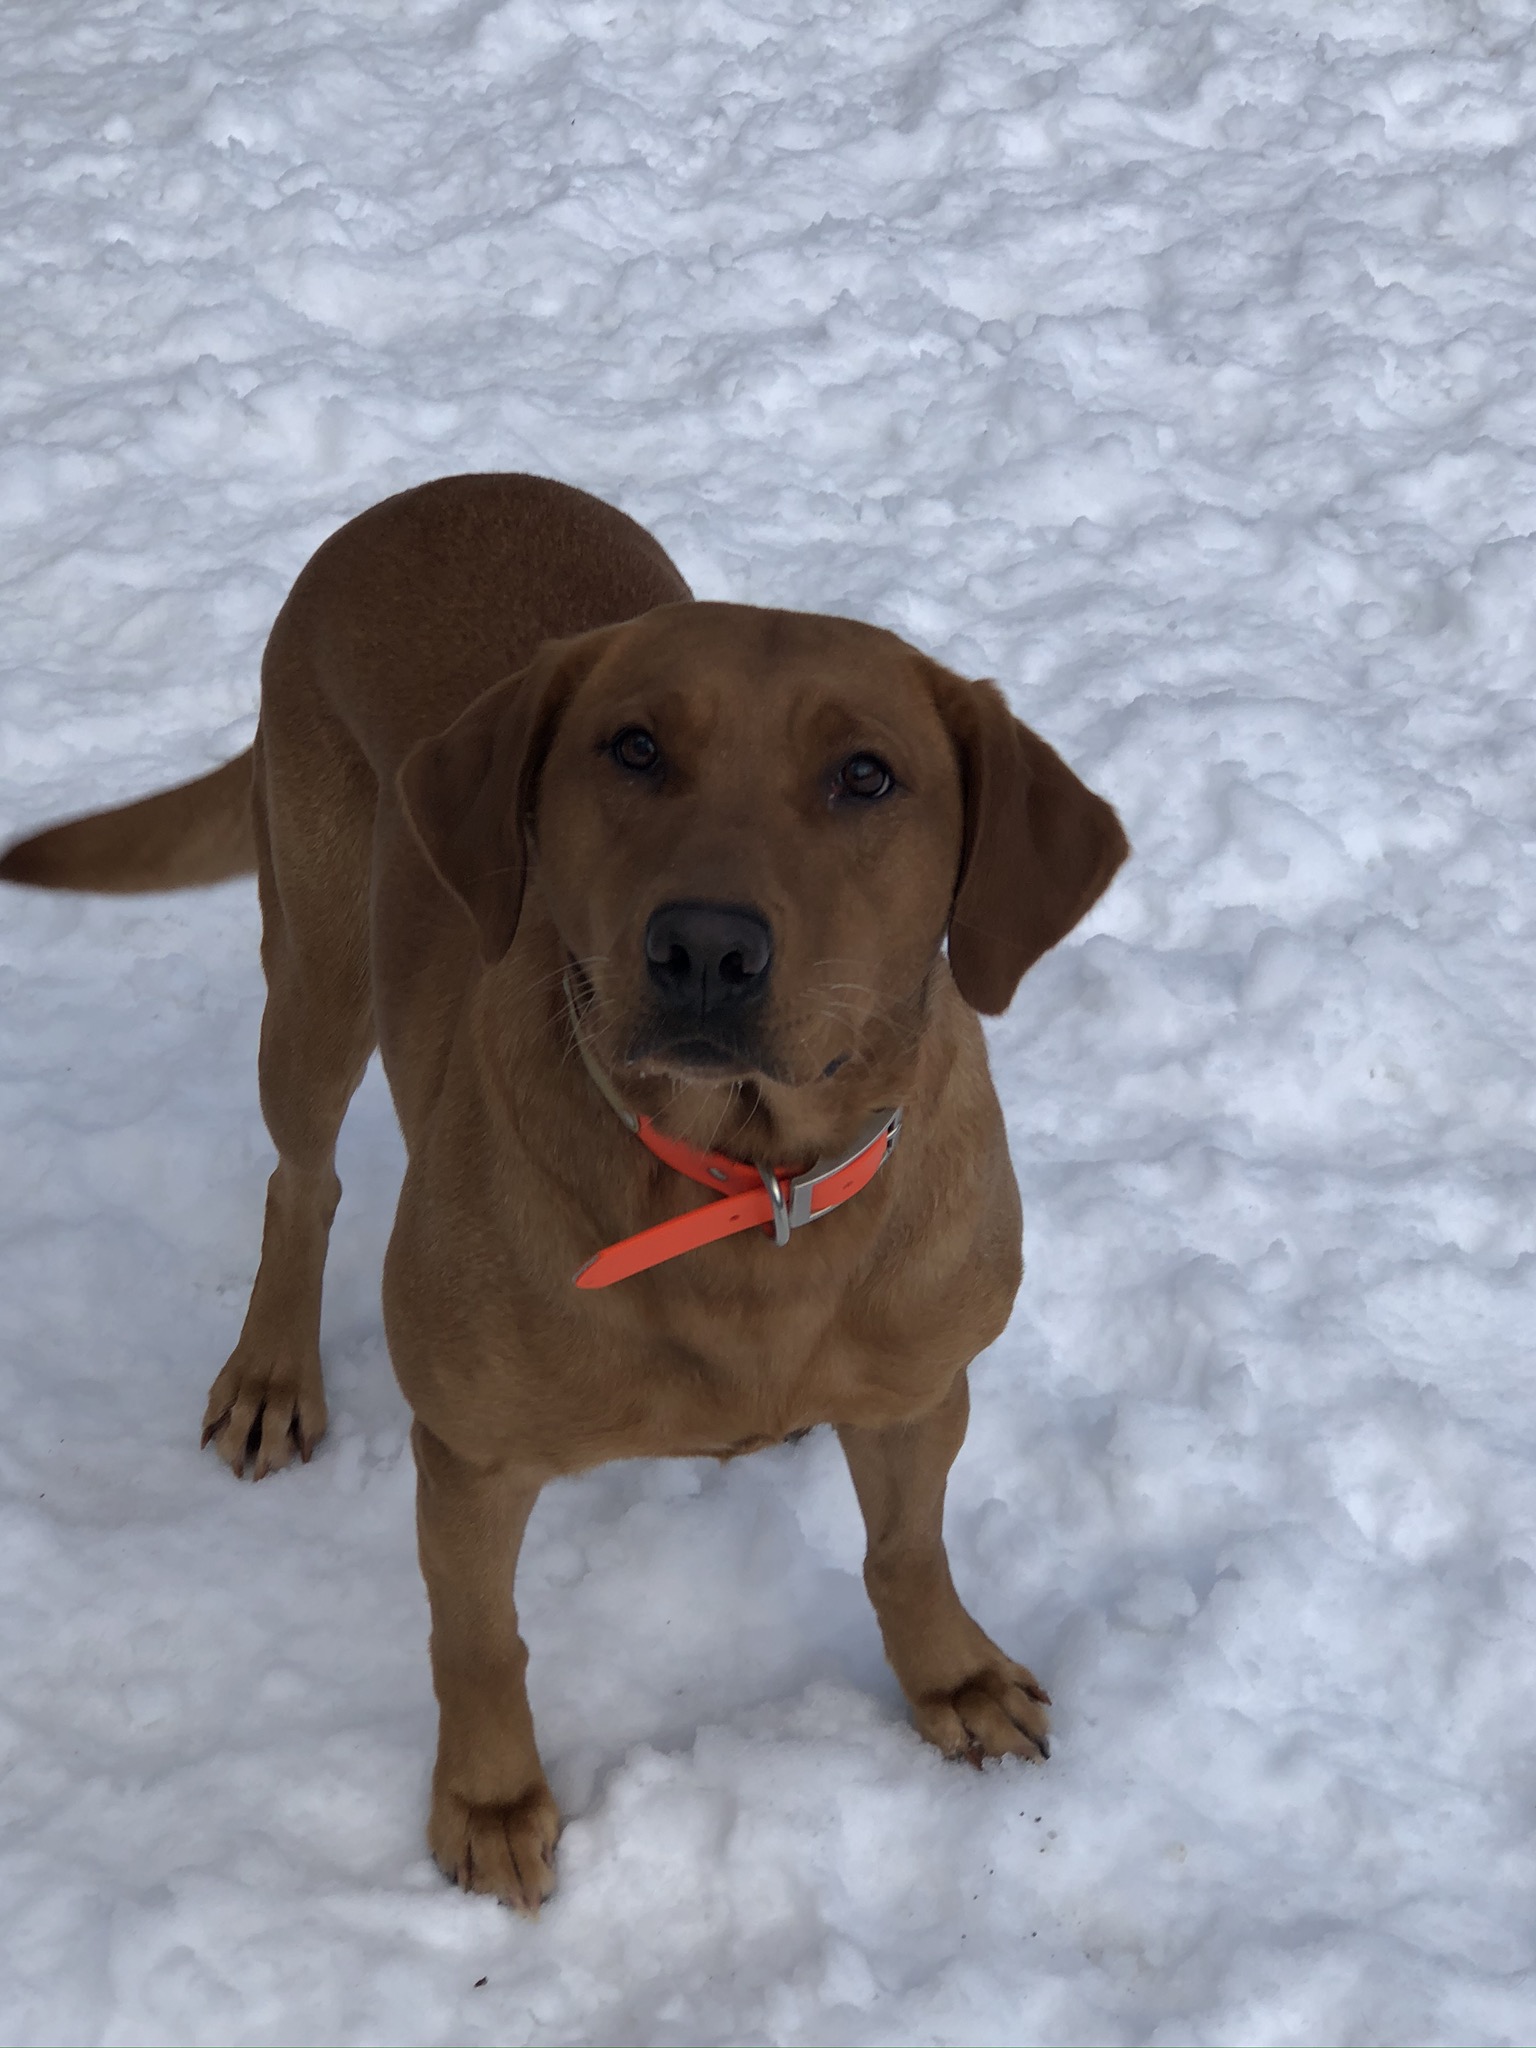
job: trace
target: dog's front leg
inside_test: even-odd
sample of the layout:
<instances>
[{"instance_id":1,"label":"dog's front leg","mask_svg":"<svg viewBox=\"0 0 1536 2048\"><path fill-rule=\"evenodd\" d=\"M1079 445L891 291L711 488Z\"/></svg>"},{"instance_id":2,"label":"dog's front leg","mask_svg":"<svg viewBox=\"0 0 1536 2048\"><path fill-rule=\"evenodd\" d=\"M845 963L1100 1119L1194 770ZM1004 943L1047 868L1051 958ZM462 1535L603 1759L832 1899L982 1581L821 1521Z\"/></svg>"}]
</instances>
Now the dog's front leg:
<instances>
[{"instance_id":1,"label":"dog's front leg","mask_svg":"<svg viewBox=\"0 0 1536 2048\"><path fill-rule=\"evenodd\" d=\"M918 1731L946 1754L974 1762L1009 1754L1035 1760L1048 1756L1048 1696L1026 1668L1008 1658L969 1615L954 1590L941 1532L947 1475L964 1438L968 1416L968 1383L962 1371L938 1407L912 1422L877 1429L844 1427L839 1433L866 1525L865 1582L882 1631L887 1656L910 1703Z\"/></svg>"},{"instance_id":2,"label":"dog's front leg","mask_svg":"<svg viewBox=\"0 0 1536 2048\"><path fill-rule=\"evenodd\" d=\"M531 1916L554 1888L553 1858L560 1817L539 1760L525 1687L527 1653L518 1631L513 1585L518 1552L541 1483L529 1474L504 1468L485 1471L469 1465L418 1422L411 1432L418 1473L418 1542L432 1616L431 1661L441 1720L428 1837L436 1863L466 1890L491 1893Z\"/></svg>"}]
</instances>

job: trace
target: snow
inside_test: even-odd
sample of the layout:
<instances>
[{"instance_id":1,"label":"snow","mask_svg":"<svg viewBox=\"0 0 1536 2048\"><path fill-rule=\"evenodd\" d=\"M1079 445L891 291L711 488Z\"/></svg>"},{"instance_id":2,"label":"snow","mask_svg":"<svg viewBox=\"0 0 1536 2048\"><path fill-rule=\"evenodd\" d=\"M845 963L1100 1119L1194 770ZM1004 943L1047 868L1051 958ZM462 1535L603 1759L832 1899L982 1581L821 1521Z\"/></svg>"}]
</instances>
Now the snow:
<instances>
[{"instance_id":1,"label":"snow","mask_svg":"<svg viewBox=\"0 0 1536 2048\"><path fill-rule=\"evenodd\" d=\"M1536 1376L1531 1371L1536 1088L1529 1034L1536 552L1536 29L1518 0L542 0L66 0L1 19L0 835L185 777L245 743L263 632L305 555L351 513L410 482L467 468L532 468L606 495L654 529L701 594L861 615L985 674L1123 811L1137 856L1081 933L1037 968L990 1037L1026 1202L1029 1273L1009 1332L980 1363L948 1524L961 1592L1056 1697L1054 1760L973 1773L945 1765L908 1730L860 1585L857 1513L826 1434L744 1462L619 1466L549 1490L532 1523L519 1589L544 1752L567 1817L560 1893L535 1926L443 1885L421 1840L433 1726L403 1410L382 1348L376 1288L401 1153L374 1074L347 1124L326 1317L332 1432L311 1467L242 1489L195 1441L205 1387L233 1343L254 1266L268 1153L253 1084L260 992L254 891L106 902L9 894L0 905L0 1816L0 2037L89 2042L1526 2042L1535 2027Z\"/></svg>"}]
</instances>

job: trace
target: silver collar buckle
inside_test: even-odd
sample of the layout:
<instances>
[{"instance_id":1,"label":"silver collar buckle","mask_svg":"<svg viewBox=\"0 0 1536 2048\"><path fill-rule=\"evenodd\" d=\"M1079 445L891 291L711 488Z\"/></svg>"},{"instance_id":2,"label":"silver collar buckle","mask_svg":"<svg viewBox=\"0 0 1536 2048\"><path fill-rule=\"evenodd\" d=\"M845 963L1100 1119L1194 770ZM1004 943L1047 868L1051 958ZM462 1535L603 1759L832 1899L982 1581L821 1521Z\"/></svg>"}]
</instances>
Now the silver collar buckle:
<instances>
[{"instance_id":1,"label":"silver collar buckle","mask_svg":"<svg viewBox=\"0 0 1536 2048\"><path fill-rule=\"evenodd\" d=\"M791 1180L787 1197L779 1178L765 1166L758 1169L771 1204L775 1244L781 1248L788 1245L792 1231L803 1227L841 1204L836 1202L820 1210L812 1210L814 1189L842 1171L884 1137L884 1147L873 1171L878 1171L895 1146L902 1127L903 1110L899 1107L888 1111L878 1111L841 1154L817 1160L809 1169Z\"/></svg>"}]
</instances>

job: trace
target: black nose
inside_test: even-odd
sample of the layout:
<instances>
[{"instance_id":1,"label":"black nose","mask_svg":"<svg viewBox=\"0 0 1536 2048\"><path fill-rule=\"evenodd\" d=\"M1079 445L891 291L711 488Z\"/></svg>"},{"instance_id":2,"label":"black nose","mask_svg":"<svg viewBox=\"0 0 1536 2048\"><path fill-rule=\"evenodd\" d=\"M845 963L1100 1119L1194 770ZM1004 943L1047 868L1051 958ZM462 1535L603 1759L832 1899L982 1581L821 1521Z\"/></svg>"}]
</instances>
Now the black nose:
<instances>
[{"instance_id":1,"label":"black nose","mask_svg":"<svg viewBox=\"0 0 1536 2048\"><path fill-rule=\"evenodd\" d=\"M665 1008L703 1020L744 1004L764 993L772 957L772 932L764 916L746 907L703 901L677 901L660 906L648 920L645 943L649 977Z\"/></svg>"}]
</instances>

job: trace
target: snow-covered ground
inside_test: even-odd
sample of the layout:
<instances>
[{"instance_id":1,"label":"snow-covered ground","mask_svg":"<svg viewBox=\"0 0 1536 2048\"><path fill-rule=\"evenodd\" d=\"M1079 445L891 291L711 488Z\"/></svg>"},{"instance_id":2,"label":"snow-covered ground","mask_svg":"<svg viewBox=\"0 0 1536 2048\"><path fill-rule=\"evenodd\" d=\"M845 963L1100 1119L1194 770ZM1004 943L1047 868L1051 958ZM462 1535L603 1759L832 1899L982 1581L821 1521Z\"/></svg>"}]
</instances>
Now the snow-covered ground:
<instances>
[{"instance_id":1,"label":"snow-covered ground","mask_svg":"<svg viewBox=\"0 0 1536 2048\"><path fill-rule=\"evenodd\" d=\"M907 1729L860 1586L857 1517L835 1443L821 1437L740 1463L619 1466L549 1492L531 1529L520 1589L544 1750L568 1819L559 1896L535 1927L445 1888L421 1842L433 1726L405 1426L380 1337L376 1279L401 1158L384 1090L371 1076L348 1124L326 1321L333 1429L312 1467L243 1489L195 1441L205 1386L233 1343L254 1265L267 1154L253 1083L260 991L253 889L148 901L0 900L0 2034L6 2041L479 2042L1529 2041L1536 2032L1536 1375L1532 1336L1536 1115L1529 1000L1536 778L1536 36L1528 0L744 0L57 0L0 14L0 835L193 773L244 743L265 627L310 548L355 510L412 481L467 468L532 468L607 495L654 528L702 594L862 615L1005 687L1127 819L1137 856L1088 926L1033 974L991 1039L1025 1192L1030 1270L1011 1329L981 1364L949 1522L961 1590L1056 1695L1056 1756L1046 1768L947 1768Z\"/></svg>"}]
</instances>

